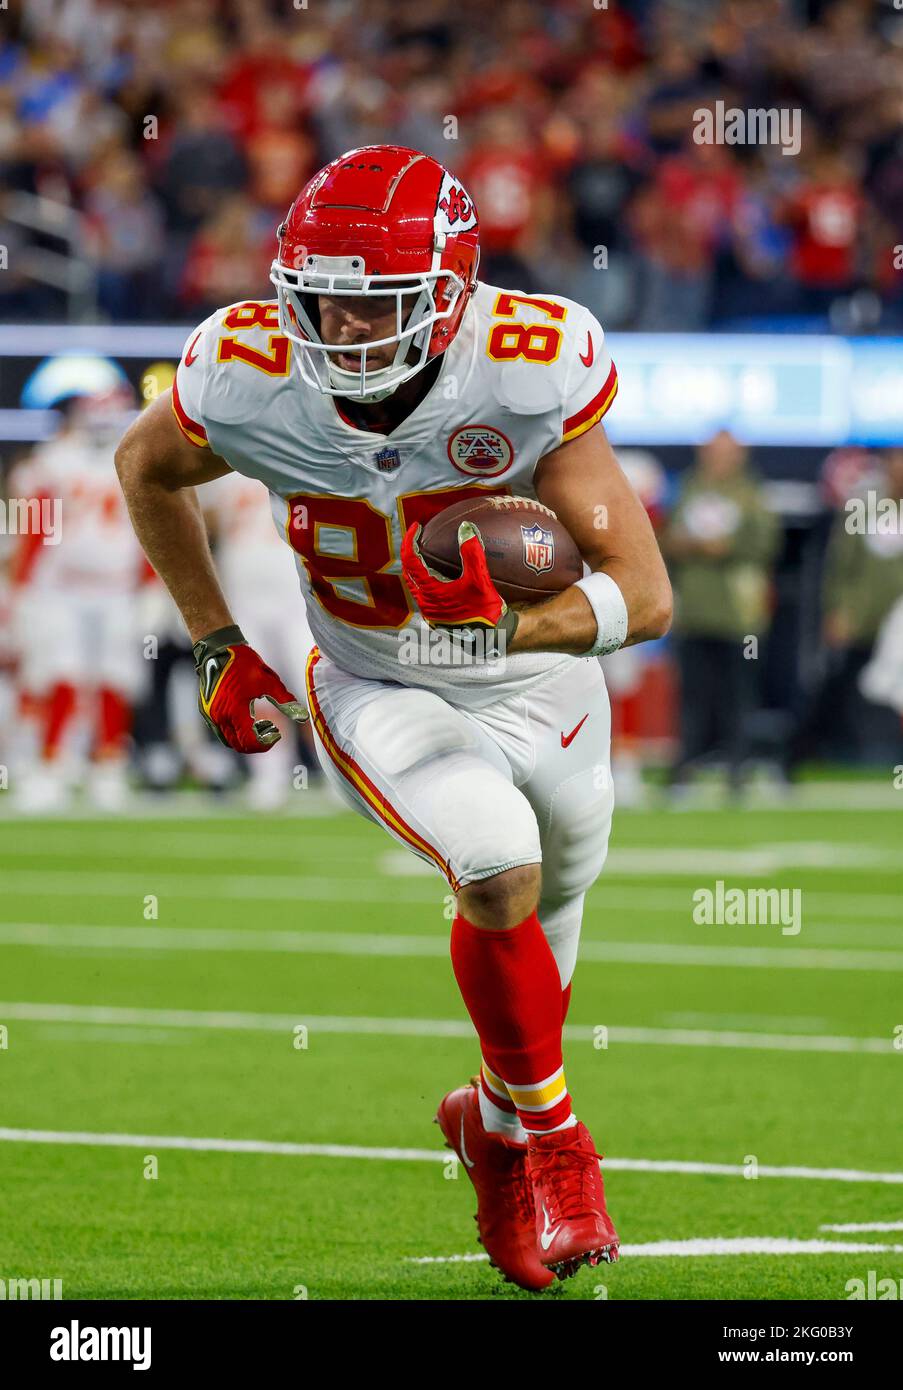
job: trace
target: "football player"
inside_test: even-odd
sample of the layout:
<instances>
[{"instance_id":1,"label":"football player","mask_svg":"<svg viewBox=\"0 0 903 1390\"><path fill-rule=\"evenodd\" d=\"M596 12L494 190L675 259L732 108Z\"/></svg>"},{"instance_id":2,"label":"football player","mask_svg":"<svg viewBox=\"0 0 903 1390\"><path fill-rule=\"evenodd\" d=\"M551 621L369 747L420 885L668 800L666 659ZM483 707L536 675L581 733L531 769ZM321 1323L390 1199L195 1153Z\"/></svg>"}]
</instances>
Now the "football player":
<instances>
[{"instance_id":1,"label":"football player","mask_svg":"<svg viewBox=\"0 0 903 1390\"><path fill-rule=\"evenodd\" d=\"M37 759L17 776L17 806L26 813L48 813L65 809L77 782L83 780L89 797L101 810L119 811L128 800L128 746L133 707L147 675L140 653L137 602L147 569L113 471L114 446L134 412L133 392L105 359L74 359L64 395L52 401L64 416L60 430L22 462L11 480L11 489L32 501L50 521L20 537L13 568L21 703L38 715ZM47 362L48 380L55 364L64 358ZM88 723L90 739L78 738Z\"/></svg>"},{"instance_id":2,"label":"football player","mask_svg":"<svg viewBox=\"0 0 903 1390\"><path fill-rule=\"evenodd\" d=\"M279 528L296 556L315 645L307 662L307 698L323 770L352 807L443 873L457 900L450 945L454 973L483 1050L480 1078L444 1097L436 1118L476 1188L480 1236L491 1259L511 1281L536 1291L587 1263L617 1258L618 1237L607 1214L595 1142L573 1113L562 1064L562 1041L584 897L605 862L612 809L608 702L597 656L668 630L670 588L648 518L612 455L600 422L615 396L617 380L598 321L581 305L557 296L527 296L478 282L478 214L464 186L436 161L410 148L373 146L350 151L321 170L302 191L280 227L272 275L277 301L236 303L215 313L190 334L169 403L155 402L122 440L117 465L139 538L178 603L195 645L203 711L225 741L247 753L262 753L276 734L271 720L255 719L255 698L294 710L295 697L247 644L220 592L193 488L231 469L266 483ZM423 565L416 544L421 526L452 503L481 494L532 498L558 515L585 557L587 576L544 603L509 610L492 583L478 533L462 537L463 575L440 580ZM432 660L431 628L484 628L504 659L441 665ZM412 659L411 630L423 660Z\"/></svg>"}]
</instances>

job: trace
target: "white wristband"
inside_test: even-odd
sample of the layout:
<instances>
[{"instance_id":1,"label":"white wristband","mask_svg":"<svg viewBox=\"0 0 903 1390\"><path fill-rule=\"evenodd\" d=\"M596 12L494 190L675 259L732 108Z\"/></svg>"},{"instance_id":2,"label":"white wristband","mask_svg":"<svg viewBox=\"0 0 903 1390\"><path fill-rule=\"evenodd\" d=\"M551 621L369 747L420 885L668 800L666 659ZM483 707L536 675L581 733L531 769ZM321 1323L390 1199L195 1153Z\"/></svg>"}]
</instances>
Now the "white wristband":
<instances>
[{"instance_id":1,"label":"white wristband","mask_svg":"<svg viewBox=\"0 0 903 1390\"><path fill-rule=\"evenodd\" d=\"M591 657L610 654L622 646L628 636L628 613L622 593L616 582L605 572L595 572L575 583L584 593L594 612L597 624L596 640L582 656Z\"/></svg>"}]
</instances>

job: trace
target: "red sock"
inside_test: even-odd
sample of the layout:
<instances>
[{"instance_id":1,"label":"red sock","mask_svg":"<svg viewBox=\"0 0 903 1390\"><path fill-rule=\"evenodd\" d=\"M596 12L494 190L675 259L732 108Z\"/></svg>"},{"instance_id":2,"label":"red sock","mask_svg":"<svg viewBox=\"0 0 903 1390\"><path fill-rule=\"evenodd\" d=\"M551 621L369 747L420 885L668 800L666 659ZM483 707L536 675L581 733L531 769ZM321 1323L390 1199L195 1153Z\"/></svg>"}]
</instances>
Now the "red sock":
<instances>
[{"instance_id":1,"label":"red sock","mask_svg":"<svg viewBox=\"0 0 903 1390\"><path fill-rule=\"evenodd\" d=\"M570 1117L571 1107L562 1068L562 993L557 964L535 911L521 923L510 929L484 929L475 926L459 914L454 919L451 936L451 957L456 980L479 1037L490 1084L500 1080L508 1090L525 1130L537 1132L558 1128Z\"/></svg>"},{"instance_id":2,"label":"red sock","mask_svg":"<svg viewBox=\"0 0 903 1390\"><path fill-rule=\"evenodd\" d=\"M100 704L98 736L96 754L99 759L121 755L131 723L131 711L129 705L122 695L112 689L105 687L100 690L99 697Z\"/></svg>"},{"instance_id":3,"label":"red sock","mask_svg":"<svg viewBox=\"0 0 903 1390\"><path fill-rule=\"evenodd\" d=\"M71 684L60 682L53 687L48 698L45 709L45 720L42 745L42 755L45 760L50 761L56 757L65 732L75 711L76 703L76 690Z\"/></svg>"}]
</instances>

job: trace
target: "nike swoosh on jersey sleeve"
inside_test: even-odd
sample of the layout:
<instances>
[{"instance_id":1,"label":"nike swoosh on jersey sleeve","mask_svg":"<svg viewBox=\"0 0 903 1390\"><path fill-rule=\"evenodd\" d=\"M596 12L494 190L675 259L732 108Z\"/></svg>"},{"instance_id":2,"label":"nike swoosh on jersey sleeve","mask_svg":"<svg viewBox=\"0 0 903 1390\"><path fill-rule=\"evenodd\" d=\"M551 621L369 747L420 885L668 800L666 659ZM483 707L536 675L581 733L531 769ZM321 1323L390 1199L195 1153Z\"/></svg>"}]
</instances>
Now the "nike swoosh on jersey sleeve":
<instances>
[{"instance_id":1,"label":"nike swoosh on jersey sleeve","mask_svg":"<svg viewBox=\"0 0 903 1390\"><path fill-rule=\"evenodd\" d=\"M568 376L568 394L565 400L562 427L562 443L578 437L602 419L614 400L618 389L617 372L606 347L604 331L596 318L586 311L572 341L572 361Z\"/></svg>"}]
</instances>

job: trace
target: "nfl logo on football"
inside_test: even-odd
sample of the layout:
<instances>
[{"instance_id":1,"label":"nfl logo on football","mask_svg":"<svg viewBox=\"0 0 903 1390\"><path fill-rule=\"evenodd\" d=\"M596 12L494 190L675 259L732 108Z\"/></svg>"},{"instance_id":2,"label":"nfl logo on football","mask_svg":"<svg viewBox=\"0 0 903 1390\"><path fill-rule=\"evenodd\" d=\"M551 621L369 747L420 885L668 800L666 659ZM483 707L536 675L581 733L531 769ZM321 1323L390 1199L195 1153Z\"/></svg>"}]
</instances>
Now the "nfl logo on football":
<instances>
[{"instance_id":1,"label":"nfl logo on football","mask_svg":"<svg viewBox=\"0 0 903 1390\"><path fill-rule=\"evenodd\" d=\"M524 548L524 564L538 574L547 571L553 567L554 557L554 540L551 532L535 523L531 526L521 526Z\"/></svg>"}]
</instances>

